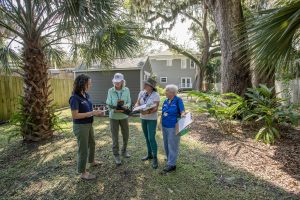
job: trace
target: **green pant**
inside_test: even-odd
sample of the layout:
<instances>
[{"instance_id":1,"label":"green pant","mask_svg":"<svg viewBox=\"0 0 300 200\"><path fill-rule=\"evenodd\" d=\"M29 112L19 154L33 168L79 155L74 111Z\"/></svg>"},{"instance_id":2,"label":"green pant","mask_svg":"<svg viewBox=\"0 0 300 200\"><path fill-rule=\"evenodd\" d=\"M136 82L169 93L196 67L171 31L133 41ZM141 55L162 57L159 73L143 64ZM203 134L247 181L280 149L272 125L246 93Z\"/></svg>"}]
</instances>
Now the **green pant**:
<instances>
[{"instance_id":1,"label":"green pant","mask_svg":"<svg viewBox=\"0 0 300 200\"><path fill-rule=\"evenodd\" d=\"M114 156L119 156L119 140L118 142L119 136L119 127L121 127L121 131L123 139L123 142L122 153L124 153L126 152L129 136L129 129L128 120L127 118L125 119L120 119L122 120L114 119L110 119L110 127L112 135L112 148Z\"/></svg>"},{"instance_id":2,"label":"green pant","mask_svg":"<svg viewBox=\"0 0 300 200\"><path fill-rule=\"evenodd\" d=\"M145 136L146 140L148 155L149 156L157 157L157 146L156 137L155 139L156 132L157 120L149 120L141 119L142 128Z\"/></svg>"},{"instance_id":3,"label":"green pant","mask_svg":"<svg viewBox=\"0 0 300 200\"><path fill-rule=\"evenodd\" d=\"M76 137L77 137L78 151L78 163L77 168L79 173L81 173L85 172L87 160L90 164L94 161L95 151L95 146L94 131L93 127L91 123L88 124L73 124L73 131Z\"/></svg>"}]
</instances>

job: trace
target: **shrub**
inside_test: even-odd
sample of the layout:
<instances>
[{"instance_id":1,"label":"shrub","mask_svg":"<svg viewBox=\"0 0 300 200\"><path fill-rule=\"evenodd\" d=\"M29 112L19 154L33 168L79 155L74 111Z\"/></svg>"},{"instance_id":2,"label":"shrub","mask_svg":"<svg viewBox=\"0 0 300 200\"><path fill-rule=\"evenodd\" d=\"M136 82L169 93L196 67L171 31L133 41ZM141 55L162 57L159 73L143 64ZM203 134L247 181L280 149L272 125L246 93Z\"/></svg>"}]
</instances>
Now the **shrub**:
<instances>
[{"instance_id":1,"label":"shrub","mask_svg":"<svg viewBox=\"0 0 300 200\"><path fill-rule=\"evenodd\" d=\"M165 89L160 86L155 87L157 88L157 92L162 96L166 95L165 94Z\"/></svg>"},{"instance_id":2,"label":"shrub","mask_svg":"<svg viewBox=\"0 0 300 200\"><path fill-rule=\"evenodd\" d=\"M231 132L231 123L230 125L231 120L235 119L242 118L247 109L245 109L247 105L246 104L244 98L238 95L233 93L217 94L206 93L196 92L194 91L189 93L190 96L195 96L197 97L197 101L202 101L206 102L206 106L200 106L198 110L198 111L203 112L207 112L213 117L217 120L217 123L224 133L228 133Z\"/></svg>"},{"instance_id":3,"label":"shrub","mask_svg":"<svg viewBox=\"0 0 300 200\"><path fill-rule=\"evenodd\" d=\"M289 125L297 125L298 123L299 116L293 109L292 105L285 104L286 99L281 99L276 97L273 92L274 88L269 88L264 85L260 85L259 87L249 88L246 94L248 98L247 103L250 107L248 116L244 117L245 121L253 120L258 121L262 121L263 125L257 134L255 138L264 142L265 143L270 144L274 143L276 139L280 138L280 134L278 126L282 124Z\"/></svg>"},{"instance_id":4,"label":"shrub","mask_svg":"<svg viewBox=\"0 0 300 200\"><path fill-rule=\"evenodd\" d=\"M269 88L263 84L258 87L248 88L245 99L242 97L233 93L227 93L219 95L217 94L211 94L192 91L189 95L197 97L197 101L202 101L206 102L206 106L200 106L198 110L207 112L216 119L219 126L223 132L230 132L231 129L230 122L235 119L254 122L255 121L262 121L263 125L256 135L255 140L262 141L267 144L271 144L275 142L276 139L280 137L280 132L278 126L282 124L287 125L298 125L299 115L294 110L292 105L285 104L286 99L281 99L276 97L273 92L274 88ZM223 124L226 123L226 126Z\"/></svg>"}]
</instances>

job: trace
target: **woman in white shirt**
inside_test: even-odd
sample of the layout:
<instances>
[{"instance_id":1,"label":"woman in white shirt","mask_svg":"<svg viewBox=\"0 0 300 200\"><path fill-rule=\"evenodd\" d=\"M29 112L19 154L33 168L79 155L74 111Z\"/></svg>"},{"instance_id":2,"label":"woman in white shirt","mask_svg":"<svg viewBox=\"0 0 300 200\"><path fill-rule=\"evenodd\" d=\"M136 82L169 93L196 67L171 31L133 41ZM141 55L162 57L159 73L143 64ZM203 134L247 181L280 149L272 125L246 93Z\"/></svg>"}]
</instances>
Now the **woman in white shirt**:
<instances>
[{"instance_id":1,"label":"woman in white shirt","mask_svg":"<svg viewBox=\"0 0 300 200\"><path fill-rule=\"evenodd\" d=\"M154 79L150 78L145 81L144 82L144 91L139 92L138 100L135 106L140 106L145 104L150 105L155 104L156 106L148 110L144 111L142 111L140 115L142 128L145 136L147 147L148 155L142 158L142 161L153 159L152 162L152 167L156 170L158 166L157 153L157 144L155 136L156 135L156 131L158 114L157 115L158 108L160 101L160 97L157 91L156 86L157 82Z\"/></svg>"}]
</instances>

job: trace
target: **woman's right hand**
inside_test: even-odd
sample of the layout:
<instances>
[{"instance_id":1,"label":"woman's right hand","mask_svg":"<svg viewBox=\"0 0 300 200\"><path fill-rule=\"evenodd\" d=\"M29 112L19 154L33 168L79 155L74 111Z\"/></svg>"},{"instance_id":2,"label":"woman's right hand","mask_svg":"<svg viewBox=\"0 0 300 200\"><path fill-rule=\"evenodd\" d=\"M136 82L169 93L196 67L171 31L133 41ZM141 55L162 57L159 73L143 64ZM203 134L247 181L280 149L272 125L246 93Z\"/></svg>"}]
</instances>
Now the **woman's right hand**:
<instances>
[{"instance_id":1,"label":"woman's right hand","mask_svg":"<svg viewBox=\"0 0 300 200\"><path fill-rule=\"evenodd\" d=\"M88 117L94 116L96 116L100 115L100 112L102 111L98 110L94 110L90 112L91 114L92 115Z\"/></svg>"}]
</instances>

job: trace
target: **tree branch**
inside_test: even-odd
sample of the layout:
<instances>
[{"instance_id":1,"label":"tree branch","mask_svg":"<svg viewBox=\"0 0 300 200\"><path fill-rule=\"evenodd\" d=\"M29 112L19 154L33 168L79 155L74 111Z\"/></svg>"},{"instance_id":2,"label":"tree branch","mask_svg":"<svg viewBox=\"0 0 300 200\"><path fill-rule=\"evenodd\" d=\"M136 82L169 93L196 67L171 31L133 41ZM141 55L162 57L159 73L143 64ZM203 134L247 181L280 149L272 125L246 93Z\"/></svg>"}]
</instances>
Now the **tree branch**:
<instances>
[{"instance_id":1,"label":"tree branch","mask_svg":"<svg viewBox=\"0 0 300 200\"><path fill-rule=\"evenodd\" d=\"M202 28L203 28L203 26L201 22L199 22L201 21L197 19L191 15L185 12L181 11L180 12L180 13L193 21L197 24Z\"/></svg>"},{"instance_id":2,"label":"tree branch","mask_svg":"<svg viewBox=\"0 0 300 200\"><path fill-rule=\"evenodd\" d=\"M166 45L171 49L172 49L185 56L189 58L196 63L196 65L200 67L201 65L201 63L197 57L191 53L183 49L177 45L174 44L168 40L160 38L158 38L151 36L143 35L139 35L141 38L149 40L156 41L160 42Z\"/></svg>"}]
</instances>

